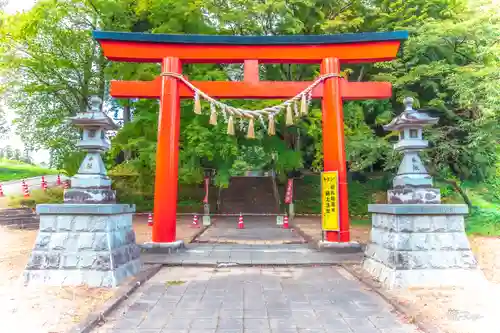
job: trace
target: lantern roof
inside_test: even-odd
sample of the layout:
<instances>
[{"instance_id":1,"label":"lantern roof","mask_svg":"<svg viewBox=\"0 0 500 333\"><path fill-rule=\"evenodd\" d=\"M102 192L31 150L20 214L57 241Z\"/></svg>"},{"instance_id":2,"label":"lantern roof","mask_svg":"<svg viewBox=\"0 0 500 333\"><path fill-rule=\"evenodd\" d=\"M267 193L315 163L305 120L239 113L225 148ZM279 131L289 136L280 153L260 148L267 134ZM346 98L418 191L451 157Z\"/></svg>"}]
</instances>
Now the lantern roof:
<instances>
[{"instance_id":1,"label":"lantern roof","mask_svg":"<svg viewBox=\"0 0 500 333\"><path fill-rule=\"evenodd\" d=\"M395 118L387 125L383 126L384 130L399 130L404 128L417 127L423 127L427 125L433 125L438 122L439 118L432 117L425 113L418 112L417 110L414 110L412 106L414 101L412 97L406 97L403 102L405 106L405 111Z\"/></svg>"},{"instance_id":2,"label":"lantern roof","mask_svg":"<svg viewBox=\"0 0 500 333\"><path fill-rule=\"evenodd\" d=\"M96 96L92 96L90 100L90 107L88 111L79 113L75 116L70 118L71 122L76 126L81 127L98 127L102 128L106 130L115 130L119 128L119 126L113 122L113 120L101 111L101 99Z\"/></svg>"}]
</instances>

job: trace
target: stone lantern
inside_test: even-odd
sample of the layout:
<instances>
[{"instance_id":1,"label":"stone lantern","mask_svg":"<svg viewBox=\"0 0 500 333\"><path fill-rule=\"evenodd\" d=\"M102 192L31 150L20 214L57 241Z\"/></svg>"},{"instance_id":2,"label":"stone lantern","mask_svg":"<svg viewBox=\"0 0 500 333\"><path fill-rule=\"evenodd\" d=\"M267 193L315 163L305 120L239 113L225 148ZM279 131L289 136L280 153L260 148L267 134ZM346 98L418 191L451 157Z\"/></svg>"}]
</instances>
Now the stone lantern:
<instances>
[{"instance_id":1,"label":"stone lantern","mask_svg":"<svg viewBox=\"0 0 500 333\"><path fill-rule=\"evenodd\" d=\"M71 118L72 123L81 128L81 136L77 146L85 150L87 154L77 173L72 179L72 188L64 191L64 204L45 204L37 205L37 212L40 216L39 232L31 256L24 273L25 284L42 284L56 286L65 286L86 285L92 287L115 287L126 278L139 272L140 268L140 250L135 241L135 234L132 227L132 218L136 206L124 204L116 204L115 192L111 189L111 181L106 175L106 170L100 155L110 147L104 131L117 128L110 118L101 111L101 100L92 96L90 109Z\"/></svg>"},{"instance_id":2,"label":"stone lantern","mask_svg":"<svg viewBox=\"0 0 500 333\"><path fill-rule=\"evenodd\" d=\"M394 146L394 151L401 151L403 154L403 158L398 170L397 174L393 180L393 189L388 191L388 202L396 204L401 203L440 203L440 192L438 188L433 188L433 179L428 173L419 156L419 152L428 147L428 142L422 138L423 127L437 124L439 118L434 118L417 111L412 108L413 100L410 96L404 99L405 109L403 113L391 121L388 125L384 126L385 131L399 131L399 140Z\"/></svg>"},{"instance_id":3,"label":"stone lantern","mask_svg":"<svg viewBox=\"0 0 500 333\"><path fill-rule=\"evenodd\" d=\"M412 108L413 98L404 98L405 109L403 113L394 119L384 129L399 132L399 141L395 144L394 149L403 153L403 159L393 182L393 188L388 191L388 204L370 204L367 209L372 215L372 226L370 243L366 247L363 268L387 287L392 288L457 286L479 285L485 282L484 276L478 267L465 232L464 217L468 212L468 206L463 204L440 204L440 190L433 187L432 177L427 173L418 153L427 147L428 143L422 137L422 129L426 126L436 124L438 119L419 112Z\"/></svg>"},{"instance_id":4,"label":"stone lantern","mask_svg":"<svg viewBox=\"0 0 500 333\"><path fill-rule=\"evenodd\" d=\"M80 113L70 119L73 124L81 129L81 136L77 146L87 152L87 153L77 173L72 179L72 188L64 191L64 203L116 203L116 198L115 192L111 189L111 180L107 177L105 167L102 159L101 154L108 150L110 145L106 135L106 130L114 130L119 127L105 114L101 110L101 100L95 96L90 99L91 107L87 112Z\"/></svg>"}]
</instances>

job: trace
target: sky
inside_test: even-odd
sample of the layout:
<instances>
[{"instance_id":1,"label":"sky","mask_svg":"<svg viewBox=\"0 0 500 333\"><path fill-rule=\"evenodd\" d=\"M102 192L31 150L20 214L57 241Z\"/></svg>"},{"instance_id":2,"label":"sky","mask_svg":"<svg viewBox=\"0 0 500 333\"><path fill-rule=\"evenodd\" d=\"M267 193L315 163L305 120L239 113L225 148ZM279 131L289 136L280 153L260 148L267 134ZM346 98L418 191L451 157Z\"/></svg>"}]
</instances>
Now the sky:
<instances>
[{"instance_id":1,"label":"sky","mask_svg":"<svg viewBox=\"0 0 500 333\"><path fill-rule=\"evenodd\" d=\"M8 0L5 8L5 12L12 14L18 11L29 10L34 4L37 0ZM15 134L13 129L8 138L0 142L0 147L4 147L8 145L12 146L15 150L17 148L23 151L24 149L24 145L20 137ZM32 152L31 156L35 163L39 164L42 162L48 163L50 158L49 152L46 150L42 150L38 151ZM10 124L15 117L15 112L4 107L6 114L7 120Z\"/></svg>"}]
</instances>

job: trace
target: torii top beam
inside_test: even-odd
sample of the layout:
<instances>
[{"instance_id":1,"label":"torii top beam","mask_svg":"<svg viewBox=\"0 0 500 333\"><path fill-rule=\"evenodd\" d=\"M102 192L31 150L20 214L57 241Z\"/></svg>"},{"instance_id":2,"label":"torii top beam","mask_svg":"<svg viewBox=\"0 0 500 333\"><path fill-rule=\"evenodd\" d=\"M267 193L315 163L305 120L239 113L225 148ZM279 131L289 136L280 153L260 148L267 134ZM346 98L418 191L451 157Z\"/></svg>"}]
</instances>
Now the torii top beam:
<instances>
[{"instance_id":1,"label":"torii top beam","mask_svg":"<svg viewBox=\"0 0 500 333\"><path fill-rule=\"evenodd\" d=\"M257 60L261 63L319 63L324 59L330 57L338 58L341 63L375 62L391 60L396 57L401 41L407 39L409 34L405 31L326 35L255 36L195 35L181 35L117 32L93 31L93 37L100 42L106 57L111 60L129 62L161 62L164 57L176 57L184 63L241 63L247 59Z\"/></svg>"},{"instance_id":2,"label":"torii top beam","mask_svg":"<svg viewBox=\"0 0 500 333\"><path fill-rule=\"evenodd\" d=\"M94 31L93 36L101 45L105 56L110 60L130 62L160 62L167 57L176 57L183 63L245 63L245 79L241 82L214 82L194 81L193 84L215 98L286 98L294 95L309 86L312 82L267 82L258 80L258 63L321 63L324 58L335 57L342 63L371 62L390 60L396 57L401 41L407 39L408 35L406 31L371 33L326 35L290 36L247 36L181 35L114 32ZM111 81L111 96L118 98L159 98L161 93L161 78L150 81ZM389 98L392 94L390 82L349 82L343 79L341 92L343 100L374 99ZM193 98L193 92L185 86L181 85L180 98ZM312 98L321 98L323 94L323 86L321 85L313 90Z\"/></svg>"}]
</instances>

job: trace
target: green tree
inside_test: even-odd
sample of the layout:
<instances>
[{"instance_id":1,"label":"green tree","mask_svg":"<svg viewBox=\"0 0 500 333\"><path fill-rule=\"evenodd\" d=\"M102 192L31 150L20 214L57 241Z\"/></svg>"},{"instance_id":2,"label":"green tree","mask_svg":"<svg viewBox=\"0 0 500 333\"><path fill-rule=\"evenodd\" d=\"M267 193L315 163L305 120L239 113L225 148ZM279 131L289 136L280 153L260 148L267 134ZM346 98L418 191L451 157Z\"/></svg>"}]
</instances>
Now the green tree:
<instances>
[{"instance_id":1,"label":"green tree","mask_svg":"<svg viewBox=\"0 0 500 333\"><path fill-rule=\"evenodd\" d=\"M257 1L251 0L119 0L41 0L31 11L2 19L0 26L0 76L8 78L1 86L8 94L7 105L18 113L18 129L21 135L34 143L34 148L43 147L52 150L52 165L77 165L71 153L77 132L64 121L67 117L85 109L88 96L95 94L105 97L106 110L117 110L124 115L124 126L113 139L113 148L106 160L111 165L126 160L116 171L138 174L136 188L143 193L152 193L155 163L158 102L143 100L113 100L108 97L109 79L150 80L159 75L159 66L150 64L115 63L106 61L91 36L92 29L161 33L263 35L340 33L405 29L410 31L410 38L395 61L375 64L345 64L342 70L354 81L388 80L394 84L394 97L388 101L358 101L345 103L344 108L347 158L351 171L371 168L393 168L395 160L388 140L393 134L383 132L381 126L402 110L401 99L406 95L414 96L419 106L441 117L439 127L430 131L429 136L434 145L428 155L434 165L445 173L452 173L462 178L482 179L499 159L493 148L498 143L498 54L498 13L477 4L473 7L464 0L372 0L368 1L282 0ZM181 105L180 181L187 184L201 181L203 168L218 169L217 183L226 184L230 176L248 169L273 167L282 175L299 167L321 170L323 159L320 103L314 100L309 118L287 128L280 118L276 136L270 137L262 133L257 123L257 140L248 140L243 135L227 136L224 124L208 127L208 116L194 116L192 101L183 101ZM278 64L261 66L261 78L268 80L309 80L318 75L319 66ZM183 71L191 80L235 80L242 77L241 65L196 65L185 65ZM279 101L226 101L233 105L253 109L273 104Z\"/></svg>"},{"instance_id":2,"label":"green tree","mask_svg":"<svg viewBox=\"0 0 500 333\"><path fill-rule=\"evenodd\" d=\"M4 150L5 156L6 159L10 159L9 160L13 158L13 156L14 156L12 147L9 145L7 145Z\"/></svg>"},{"instance_id":3,"label":"green tree","mask_svg":"<svg viewBox=\"0 0 500 333\"><path fill-rule=\"evenodd\" d=\"M18 148L14 149L14 150L12 159L17 161L21 161L21 152L19 148Z\"/></svg>"},{"instance_id":4,"label":"green tree","mask_svg":"<svg viewBox=\"0 0 500 333\"><path fill-rule=\"evenodd\" d=\"M10 131L9 130L9 125L7 121L5 111L1 104L0 105L0 139L2 139L6 138Z\"/></svg>"},{"instance_id":5,"label":"green tree","mask_svg":"<svg viewBox=\"0 0 500 333\"><path fill-rule=\"evenodd\" d=\"M500 114L497 101L500 100L500 62L498 41L500 36L500 14L496 9L478 6L478 8L464 10L450 18L439 20L428 20L416 30L405 46L405 51L400 58L390 63L376 65L383 71L374 77L394 82L395 92L394 105L406 95L414 96L418 102L418 106L440 117L439 126L429 132L429 139L434 145L430 153L432 165L444 175L450 172L462 179L482 180L490 174L498 160L498 156L495 150L499 139L499 126Z\"/></svg>"}]
</instances>

